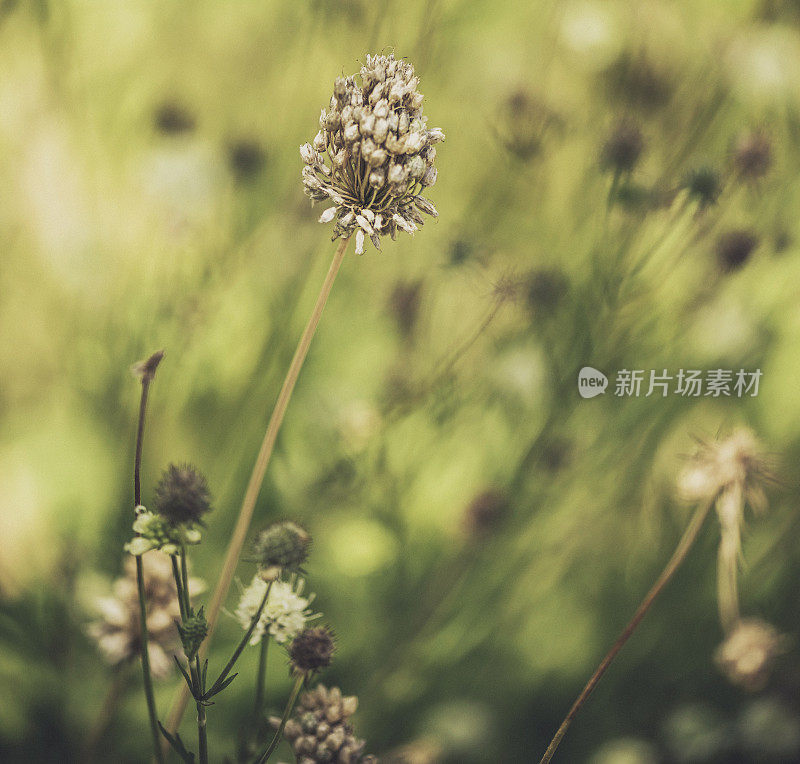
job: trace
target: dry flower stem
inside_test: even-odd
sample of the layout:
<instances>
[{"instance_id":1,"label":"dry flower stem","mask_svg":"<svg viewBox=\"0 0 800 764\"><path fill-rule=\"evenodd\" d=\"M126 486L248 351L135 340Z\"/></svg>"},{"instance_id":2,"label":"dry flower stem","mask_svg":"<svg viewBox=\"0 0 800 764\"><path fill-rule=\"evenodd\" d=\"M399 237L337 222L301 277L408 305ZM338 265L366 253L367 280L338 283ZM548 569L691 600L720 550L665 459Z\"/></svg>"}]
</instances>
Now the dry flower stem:
<instances>
[{"instance_id":1,"label":"dry flower stem","mask_svg":"<svg viewBox=\"0 0 800 764\"><path fill-rule=\"evenodd\" d=\"M229 543L221 574L207 612L208 636L200 652L204 656L214 632L222 605L231 585L240 553L247 535L257 499L275 443L276 439L295 385L335 279L342 264L349 240L349 236L340 241L311 315L298 344L272 414L249 482L236 525ZM167 728L171 733L176 730L184 713L189 697L188 687L184 683L170 713Z\"/></svg>"},{"instance_id":2,"label":"dry flower stem","mask_svg":"<svg viewBox=\"0 0 800 764\"><path fill-rule=\"evenodd\" d=\"M138 554L136 558L136 568L137 584L140 608L141 648L141 657L144 686L155 756L159 764L163 764L164 756L161 746L150 666L149 655L144 575L142 556ZM153 377L152 374L144 374L141 380L142 388L139 411L134 468L134 505L138 507L141 503L141 483L140 478L145 418L149 387Z\"/></svg>"},{"instance_id":3,"label":"dry flower stem","mask_svg":"<svg viewBox=\"0 0 800 764\"><path fill-rule=\"evenodd\" d=\"M714 503L714 500L701 504L697 509L668 563L626 627L599 665L585 686L569 711L541 759L539 764L549 764L567 731L570 724L590 695L615 657L626 643L663 589L669 582L684 560L697 539L704 523Z\"/></svg>"}]
</instances>

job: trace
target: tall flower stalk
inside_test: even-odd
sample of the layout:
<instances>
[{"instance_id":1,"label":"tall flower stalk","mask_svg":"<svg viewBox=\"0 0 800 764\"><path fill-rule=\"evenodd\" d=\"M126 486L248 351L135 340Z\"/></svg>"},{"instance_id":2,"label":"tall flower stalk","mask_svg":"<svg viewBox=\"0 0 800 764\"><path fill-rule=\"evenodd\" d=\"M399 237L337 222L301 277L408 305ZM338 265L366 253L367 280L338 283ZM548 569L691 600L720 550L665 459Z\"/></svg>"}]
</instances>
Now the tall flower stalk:
<instances>
[{"instance_id":1,"label":"tall flower stalk","mask_svg":"<svg viewBox=\"0 0 800 764\"><path fill-rule=\"evenodd\" d=\"M300 147L303 186L313 203L327 200L333 204L320 215L319 223L334 223L333 240L340 239L329 269L293 357L266 430L225 556L222 570L207 610L209 637L201 648L200 659L205 655L230 587L279 431L300 372L334 282L343 261L350 238L355 237L355 254L363 254L367 237L377 249L384 234L395 238L399 229L413 235L425 222L420 212L437 218L436 207L419 193L436 182L435 145L445 139L441 129L428 129L422 110L423 96L417 89L419 82L410 63L390 56L368 56L357 77L337 78L328 109L322 109L316 138ZM189 687L183 687L169 714L167 729L176 731L190 697Z\"/></svg>"},{"instance_id":2,"label":"tall flower stalk","mask_svg":"<svg viewBox=\"0 0 800 764\"><path fill-rule=\"evenodd\" d=\"M634 632L661 592L673 577L698 538L704 523L712 508L716 509L721 531L720 551L718 563L718 596L721 622L727 633L740 623L738 603L737 568L741 545L740 535L746 501L757 511L764 512L766 500L762 485L770 476L758 443L749 431L741 429L715 442L703 443L680 478L679 488L684 497L698 502L698 507L668 563L626 627L598 666L570 709L541 759L540 764L550 762L574 718L585 703L613 660ZM756 642L760 643L759 650L776 654L781 648L780 640L774 633L756 629ZM752 642L752 628L744 641ZM726 653L722 662L733 662Z\"/></svg>"},{"instance_id":3,"label":"tall flower stalk","mask_svg":"<svg viewBox=\"0 0 800 764\"><path fill-rule=\"evenodd\" d=\"M714 502L706 502L698 507L667 565L636 611L633 617L598 666L571 707L541 759L539 764L546 764L550 762L564 737L572 721L585 703L616 656L621 650L652 606L659 595L676 573L696 541Z\"/></svg>"}]
</instances>

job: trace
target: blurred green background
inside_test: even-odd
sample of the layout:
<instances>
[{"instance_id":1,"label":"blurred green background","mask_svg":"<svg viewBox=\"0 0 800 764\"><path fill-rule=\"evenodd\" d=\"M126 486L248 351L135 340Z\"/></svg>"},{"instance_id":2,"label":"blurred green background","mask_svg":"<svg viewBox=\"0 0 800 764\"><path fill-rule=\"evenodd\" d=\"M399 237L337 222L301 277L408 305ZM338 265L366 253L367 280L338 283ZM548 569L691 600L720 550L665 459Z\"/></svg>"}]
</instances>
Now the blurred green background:
<instances>
[{"instance_id":1,"label":"blurred green background","mask_svg":"<svg viewBox=\"0 0 800 764\"><path fill-rule=\"evenodd\" d=\"M693 438L743 423L753 428L780 465L767 516L751 522L744 544L743 609L796 637L800 629L797 497L800 448L800 227L800 4L795 1L492 2L488 0L171 1L1 0L0 22L0 760L77 762L106 697L111 675L86 633L91 601L119 574L132 519L132 464L138 388L129 366L160 347L168 351L152 389L144 458L145 504L168 462L190 460L207 474L216 502L202 546L192 552L194 573L213 583L278 388L334 248L301 189L298 145L312 138L336 76L355 72L367 52L393 52L416 65L429 123L448 135L438 152L439 181L429 194L441 216L419 233L345 261L290 407L256 512L254 527L284 516L304 522L315 538L308 587L338 636L339 657L321 679L361 698L356 729L387 762L535 762L583 683L660 571L690 515L673 486ZM716 520L573 725L556 760L601 763L800 761L800 655L790 651L765 689L753 696L726 683L711 659L722 637L715 603ZM760 368L764 374L757 398L578 397L575 377L584 364L601 369ZM135 669L103 740L101 761L147 761L146 712ZM245 653L239 678L208 715L213 761L233 754L238 727L250 706L256 650ZM607 137L621 120L641 131L642 156L629 173L609 170ZM270 662L269 703L279 710L291 683L277 649ZM211 655L221 665L241 631L224 618ZM754 245L742 261L723 242L730 231L748 232ZM757 138L766 144L766 168L743 165L742 151ZM156 687L162 717L178 686L178 674Z\"/></svg>"}]
</instances>

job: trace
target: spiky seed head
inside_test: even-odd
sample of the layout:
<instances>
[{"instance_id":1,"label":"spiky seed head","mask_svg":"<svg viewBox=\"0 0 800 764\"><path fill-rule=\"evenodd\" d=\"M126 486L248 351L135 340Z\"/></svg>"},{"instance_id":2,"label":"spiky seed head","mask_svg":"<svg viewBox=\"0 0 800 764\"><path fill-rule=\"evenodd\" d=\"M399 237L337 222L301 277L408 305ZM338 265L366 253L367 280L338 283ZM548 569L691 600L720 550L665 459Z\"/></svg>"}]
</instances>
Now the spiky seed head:
<instances>
[{"instance_id":1,"label":"spiky seed head","mask_svg":"<svg viewBox=\"0 0 800 764\"><path fill-rule=\"evenodd\" d=\"M292 642L289 648L290 665L294 673L306 673L318 671L330 665L335 649L333 634L329 628L323 626L304 629Z\"/></svg>"},{"instance_id":2,"label":"spiky seed head","mask_svg":"<svg viewBox=\"0 0 800 764\"><path fill-rule=\"evenodd\" d=\"M734 229L723 234L717 239L716 250L718 262L723 271L732 272L744 266L759 243L758 237L750 231L743 229Z\"/></svg>"},{"instance_id":3,"label":"spiky seed head","mask_svg":"<svg viewBox=\"0 0 800 764\"><path fill-rule=\"evenodd\" d=\"M171 464L164 473L156 489L154 507L156 512L173 523L201 523L204 515L211 510L211 496L206 479L196 468L188 464L179 465Z\"/></svg>"},{"instance_id":4,"label":"spiky seed head","mask_svg":"<svg viewBox=\"0 0 800 764\"><path fill-rule=\"evenodd\" d=\"M285 570L290 572L299 570L308 557L311 541L311 536L306 530L296 523L289 521L283 521L269 526L258 533L253 542L253 555L261 570L278 573Z\"/></svg>"},{"instance_id":5,"label":"spiky seed head","mask_svg":"<svg viewBox=\"0 0 800 764\"><path fill-rule=\"evenodd\" d=\"M329 107L321 111L320 130L312 142L301 145L300 152L304 164L302 175L306 194L314 201L331 201L335 206L320 217L320 223L334 222L334 238L356 235L356 252L362 255L367 238L378 249L385 234L395 238L398 228L412 235L423 222L418 210L434 217L438 215L432 203L419 195L422 188L433 186L438 176L434 163L436 152L434 146L445 139L444 132L438 128L428 128L422 109L423 96L417 90L419 81L411 64L390 56L368 56L358 75L336 78Z\"/></svg>"},{"instance_id":6,"label":"spiky seed head","mask_svg":"<svg viewBox=\"0 0 800 764\"><path fill-rule=\"evenodd\" d=\"M722 184L720 175L718 171L711 167L706 165L694 169L689 172L685 181L685 185L691 197L698 200L701 206L708 206L714 204L719 196Z\"/></svg>"},{"instance_id":7,"label":"spiky seed head","mask_svg":"<svg viewBox=\"0 0 800 764\"><path fill-rule=\"evenodd\" d=\"M604 166L619 172L630 172L638 162L644 148L644 140L641 130L637 124L629 119L621 119L614 127L608 136L602 148L601 159Z\"/></svg>"}]
</instances>

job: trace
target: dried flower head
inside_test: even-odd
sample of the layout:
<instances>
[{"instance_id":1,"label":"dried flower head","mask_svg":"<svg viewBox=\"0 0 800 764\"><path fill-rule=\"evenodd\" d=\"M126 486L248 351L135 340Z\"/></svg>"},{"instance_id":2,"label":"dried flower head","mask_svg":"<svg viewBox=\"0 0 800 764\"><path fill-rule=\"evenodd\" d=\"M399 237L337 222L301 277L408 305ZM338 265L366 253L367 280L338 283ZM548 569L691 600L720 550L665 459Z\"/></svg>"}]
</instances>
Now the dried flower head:
<instances>
[{"instance_id":1,"label":"dried flower head","mask_svg":"<svg viewBox=\"0 0 800 764\"><path fill-rule=\"evenodd\" d=\"M333 687L329 689L319 684L315 689L301 695L297 708L284 729L284 737L290 743L298 761L304 764L314 764L318 762L336 762L354 764L378 764L373 756L364 756L365 741L356 738L349 720L358 707L358 699L354 696L343 696L339 688ZM270 719L275 727L279 726L280 719Z\"/></svg>"},{"instance_id":2,"label":"dried flower head","mask_svg":"<svg viewBox=\"0 0 800 764\"><path fill-rule=\"evenodd\" d=\"M154 507L158 514L174 523L202 524L202 517L211 510L211 496L206 479L196 468L189 464L177 465L171 464L164 472L155 491Z\"/></svg>"},{"instance_id":3,"label":"dried flower head","mask_svg":"<svg viewBox=\"0 0 800 764\"><path fill-rule=\"evenodd\" d=\"M749 231L742 229L737 229L726 232L719 237L716 244L717 259L722 270L728 272L734 271L742 267L747 261L759 243L759 238Z\"/></svg>"},{"instance_id":4,"label":"dried flower head","mask_svg":"<svg viewBox=\"0 0 800 764\"><path fill-rule=\"evenodd\" d=\"M334 222L334 238L356 235L356 254L363 254L365 237L369 237L376 248L380 248L380 237L389 233L394 240L398 229L413 234L424 222L421 212L437 218L438 214L432 203L419 194L422 189L434 185L437 178L435 145L445 139L440 128L429 129L422 111L423 96L417 89L419 82L410 63L387 56L368 56L357 81L355 76L336 78L329 108L321 111L320 129L313 141L299 148L304 165L302 176L306 194L315 202L328 200L334 203L319 216L322 223Z\"/></svg>"},{"instance_id":5,"label":"dried flower head","mask_svg":"<svg viewBox=\"0 0 800 764\"><path fill-rule=\"evenodd\" d=\"M101 653L109 664L117 665L137 657L141 653L140 610L136 577L136 565L134 559L127 557L124 564L124 575L113 582L113 596L98 597L93 603L100 617L88 626L87 633L96 642ZM149 643L149 654L152 673L159 679L169 675L172 664L171 654L177 646L175 622L180 616L171 563L166 555L155 553L149 555L143 560ZM203 581L195 578L189 578L189 595L195 595L204 589Z\"/></svg>"},{"instance_id":6,"label":"dried flower head","mask_svg":"<svg viewBox=\"0 0 800 764\"><path fill-rule=\"evenodd\" d=\"M272 584L267 602L249 641L250 646L260 643L265 634L274 638L276 642L282 644L295 638L305 627L308 620L317 617L307 610L314 598L313 594L306 598L301 596L305 582L301 577L292 583L276 580ZM260 575L256 575L249 586L243 589L239 603L234 614L244 630L248 629L261 604L268 584Z\"/></svg>"},{"instance_id":7,"label":"dried flower head","mask_svg":"<svg viewBox=\"0 0 800 764\"><path fill-rule=\"evenodd\" d=\"M762 131L742 133L736 140L733 155L734 166L742 177L753 180L763 177L769 170L772 163L772 143L769 137Z\"/></svg>"},{"instance_id":8,"label":"dried flower head","mask_svg":"<svg viewBox=\"0 0 800 764\"><path fill-rule=\"evenodd\" d=\"M727 631L739 621L738 565L741 554L741 534L744 521L744 505L749 504L758 514L766 510L766 498L762 484L771 477L767 463L757 440L749 430L740 428L726 438L711 442L703 442L679 480L679 490L687 499L699 501L713 501L719 521L721 534L718 556L718 604L721 623Z\"/></svg>"},{"instance_id":9,"label":"dried flower head","mask_svg":"<svg viewBox=\"0 0 800 764\"><path fill-rule=\"evenodd\" d=\"M603 165L618 172L630 172L638 162L644 148L644 141L642 133L638 125L629 119L622 119L614 127L608 136L602 148L601 159Z\"/></svg>"},{"instance_id":10,"label":"dried flower head","mask_svg":"<svg viewBox=\"0 0 800 764\"><path fill-rule=\"evenodd\" d=\"M775 659L788 650L788 638L780 633L771 625L759 619L741 619L736 625L715 653L715 661L722 671L732 682L752 691L763 689L767 681Z\"/></svg>"},{"instance_id":11,"label":"dried flower head","mask_svg":"<svg viewBox=\"0 0 800 764\"><path fill-rule=\"evenodd\" d=\"M296 636L288 649L292 671L296 673L305 673L318 671L330 665L335 649L333 634L328 627L312 627L305 629Z\"/></svg>"},{"instance_id":12,"label":"dried flower head","mask_svg":"<svg viewBox=\"0 0 800 764\"><path fill-rule=\"evenodd\" d=\"M276 578L284 570L290 572L300 571L303 564L307 559L311 542L311 535L303 528L290 520L272 524L258 533L254 540L252 549L254 561L258 563L262 577L267 578Z\"/></svg>"}]
</instances>

